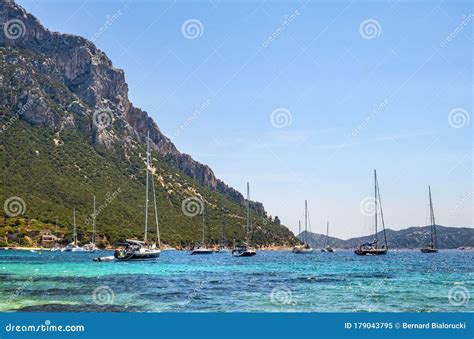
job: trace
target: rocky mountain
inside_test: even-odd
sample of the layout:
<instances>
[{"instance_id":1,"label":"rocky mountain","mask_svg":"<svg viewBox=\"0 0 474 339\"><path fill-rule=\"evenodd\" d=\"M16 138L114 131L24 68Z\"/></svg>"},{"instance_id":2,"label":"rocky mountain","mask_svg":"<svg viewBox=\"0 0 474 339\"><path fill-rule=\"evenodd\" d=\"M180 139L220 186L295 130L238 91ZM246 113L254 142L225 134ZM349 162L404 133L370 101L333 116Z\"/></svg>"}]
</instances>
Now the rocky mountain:
<instances>
[{"instance_id":1,"label":"rocky mountain","mask_svg":"<svg viewBox=\"0 0 474 339\"><path fill-rule=\"evenodd\" d=\"M162 134L158 126L144 110L134 107L128 98L128 88L123 70L114 67L111 60L91 42L83 37L49 31L32 15L13 1L0 0L0 22L4 24L0 34L0 46L16 49L25 49L42 55L43 61L39 67L56 81L66 86L74 96L61 102L61 109L78 115L97 119L90 127L94 130L93 142L110 148L119 147L130 148L136 142L143 142L146 132L150 133L152 144L167 160L171 165L210 189L219 191L243 206L245 202L243 195L217 178L210 167L192 159L190 155L179 152L169 138ZM26 92L10 98L8 104L13 107L30 102L35 103L22 117L27 121L38 126L55 126L57 130L74 123L74 115L62 115L55 116L46 110L37 93ZM252 208L260 214L266 214L263 205L258 202L251 202ZM110 122L120 129L99 128Z\"/></svg>"},{"instance_id":2,"label":"rocky mountain","mask_svg":"<svg viewBox=\"0 0 474 339\"><path fill-rule=\"evenodd\" d=\"M422 227L412 227L397 231L389 229L386 230L387 241L389 248L408 249L414 249L423 247L429 243L430 231L430 226L424 226ZM474 247L474 228L469 228L453 227L437 226L438 247L442 249L454 249L462 246L469 247ZM374 239L373 235L361 237L353 238L346 240L342 240L337 238L329 237L329 244L335 248L352 249L358 245L366 242L370 242ZM309 243L316 248L324 247L326 239L325 235L308 232L307 238ZM378 238L383 240L383 233L379 231ZM304 232L297 237L302 240L305 235Z\"/></svg>"},{"instance_id":3,"label":"rocky mountain","mask_svg":"<svg viewBox=\"0 0 474 339\"><path fill-rule=\"evenodd\" d=\"M161 199L159 204L171 225L164 229L165 241L187 243L197 239L199 232L187 232L184 225L197 223L181 213L181 204L186 198L197 197L205 201L209 211L210 237L215 241L218 237L217 225L224 219L228 222L230 231L237 240L243 238L242 223L246 202L241 193L217 179L211 168L194 160L190 155L181 153L146 112L134 106L128 99L128 88L123 71L114 67L111 60L90 41L82 37L49 31L32 15L13 1L0 0L0 123L2 183L0 194L2 201L12 196L22 196L29 217L42 219L49 223L58 214L63 224L69 223L70 208L76 207L84 217L89 213L91 193L105 198L106 192L114 192L119 186L124 192L108 208L113 210L113 214L102 215L103 226L118 237L140 231L129 217L140 215L143 194L145 143L146 134L149 133L154 160L153 177L157 184ZM250 202L255 222L255 236L260 244L294 243L296 239L288 229L269 219L262 204L258 202Z\"/></svg>"}]
</instances>

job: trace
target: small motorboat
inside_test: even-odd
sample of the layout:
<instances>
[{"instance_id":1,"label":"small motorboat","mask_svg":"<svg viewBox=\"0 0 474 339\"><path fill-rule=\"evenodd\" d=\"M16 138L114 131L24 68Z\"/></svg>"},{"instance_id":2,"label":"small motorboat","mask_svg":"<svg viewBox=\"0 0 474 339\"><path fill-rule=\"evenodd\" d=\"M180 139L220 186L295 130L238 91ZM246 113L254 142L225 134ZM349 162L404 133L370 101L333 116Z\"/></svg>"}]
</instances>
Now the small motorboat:
<instances>
[{"instance_id":1,"label":"small motorboat","mask_svg":"<svg viewBox=\"0 0 474 339\"><path fill-rule=\"evenodd\" d=\"M104 257L97 257L93 259L93 261L98 262L106 262L117 261L117 259L113 256L106 256Z\"/></svg>"}]
</instances>

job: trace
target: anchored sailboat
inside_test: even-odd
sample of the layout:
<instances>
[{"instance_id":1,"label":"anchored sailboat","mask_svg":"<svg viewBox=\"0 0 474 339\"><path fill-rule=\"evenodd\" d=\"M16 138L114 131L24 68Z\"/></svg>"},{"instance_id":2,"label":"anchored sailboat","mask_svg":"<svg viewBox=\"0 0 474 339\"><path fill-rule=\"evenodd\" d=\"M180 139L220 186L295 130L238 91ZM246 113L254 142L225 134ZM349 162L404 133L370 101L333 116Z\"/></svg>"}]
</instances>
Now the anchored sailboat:
<instances>
[{"instance_id":1,"label":"anchored sailboat","mask_svg":"<svg viewBox=\"0 0 474 339\"><path fill-rule=\"evenodd\" d=\"M93 213L92 217L93 223L93 229L91 242L88 244L84 245L84 251L87 252L92 253L98 250L98 249L96 245L96 198L94 194L93 201Z\"/></svg>"},{"instance_id":2,"label":"anchored sailboat","mask_svg":"<svg viewBox=\"0 0 474 339\"><path fill-rule=\"evenodd\" d=\"M429 195L430 217L430 242L428 246L421 249L422 254L423 253L434 253L438 252L437 245L437 241L436 226L434 212L432 201L430 185L429 187Z\"/></svg>"},{"instance_id":3,"label":"anchored sailboat","mask_svg":"<svg viewBox=\"0 0 474 339\"><path fill-rule=\"evenodd\" d=\"M231 251L228 246L227 235L227 227L225 218L224 213L225 215L225 211L224 207L221 207L221 238L220 243L216 252L221 253L226 253L231 252Z\"/></svg>"},{"instance_id":4,"label":"anchored sailboat","mask_svg":"<svg viewBox=\"0 0 474 339\"><path fill-rule=\"evenodd\" d=\"M329 245L329 222L328 220L327 225L326 240L325 247L321 249L321 252L334 252L334 249L330 246Z\"/></svg>"},{"instance_id":5,"label":"anchored sailboat","mask_svg":"<svg viewBox=\"0 0 474 339\"><path fill-rule=\"evenodd\" d=\"M119 261L156 260L154 259L159 259L161 251L161 246L157 208L157 203L154 182L153 178L151 178L154 203L154 209L156 228L156 243L148 244L148 225L149 203L149 175L151 158L149 140L149 131L147 135L146 171L146 188L145 211L144 241L133 239L127 239L125 243L121 244L122 246L114 251L114 258ZM104 258L96 258L95 261L102 261L110 259L108 256Z\"/></svg>"},{"instance_id":6,"label":"anchored sailboat","mask_svg":"<svg viewBox=\"0 0 474 339\"><path fill-rule=\"evenodd\" d=\"M375 237L373 242L369 243L365 243L358 246L354 252L358 255L385 255L388 249L385 229L383 213L380 196L379 187L378 183L376 170L374 170L374 185L375 183L374 192L374 202L375 206L374 210L375 230ZM383 232L384 239L384 244L381 246L379 246L378 231L378 211L380 208L380 214Z\"/></svg>"},{"instance_id":7,"label":"anchored sailboat","mask_svg":"<svg viewBox=\"0 0 474 339\"><path fill-rule=\"evenodd\" d=\"M195 255L212 254L213 250L206 247L205 244L205 238L206 218L206 205L204 200L203 204L202 215L202 234L201 243L194 247L191 252L191 255Z\"/></svg>"},{"instance_id":8,"label":"anchored sailboat","mask_svg":"<svg viewBox=\"0 0 474 339\"><path fill-rule=\"evenodd\" d=\"M249 245L250 241L250 231L252 227L250 217L250 193L249 184L247 181L247 198L246 205L247 203L246 236L246 241L242 246L238 246L233 249L231 254L235 257L247 257L256 255L256 250Z\"/></svg>"},{"instance_id":9,"label":"anchored sailboat","mask_svg":"<svg viewBox=\"0 0 474 339\"><path fill-rule=\"evenodd\" d=\"M84 252L84 249L81 247L77 245L77 238L76 219L76 211L74 207L73 212L73 242L69 243L66 247L61 250L63 252Z\"/></svg>"},{"instance_id":10,"label":"anchored sailboat","mask_svg":"<svg viewBox=\"0 0 474 339\"><path fill-rule=\"evenodd\" d=\"M313 253L313 249L309 244L307 240L308 240L308 224L309 218L307 204L307 200L305 200L305 231L303 239L303 245L299 245L294 247L292 251L293 253L298 254L309 254Z\"/></svg>"}]
</instances>

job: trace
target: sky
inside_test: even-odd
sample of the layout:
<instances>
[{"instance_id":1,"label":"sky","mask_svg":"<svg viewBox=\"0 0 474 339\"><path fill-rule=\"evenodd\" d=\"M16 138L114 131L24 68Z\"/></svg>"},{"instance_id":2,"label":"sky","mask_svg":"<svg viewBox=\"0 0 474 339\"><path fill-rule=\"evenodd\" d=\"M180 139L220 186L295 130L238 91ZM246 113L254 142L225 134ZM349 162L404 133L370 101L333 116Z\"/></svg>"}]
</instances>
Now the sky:
<instances>
[{"instance_id":1,"label":"sky","mask_svg":"<svg viewBox=\"0 0 474 339\"><path fill-rule=\"evenodd\" d=\"M19 0L21 4L51 30L83 36L90 39L109 56L115 67L124 69L131 102L149 113L180 150L212 168L218 178L242 192L249 180L252 200L262 201L270 215L277 216L295 233L304 214L304 199L308 200L312 232L325 233L326 220L330 222L330 234L345 239L372 233L372 218L364 213L367 199L373 195L373 170L377 169L386 227L396 229L428 224L428 184L432 190L436 221L440 225L473 227L472 113L473 84L472 80L474 12L470 1L218 1L99 1Z\"/></svg>"}]
</instances>

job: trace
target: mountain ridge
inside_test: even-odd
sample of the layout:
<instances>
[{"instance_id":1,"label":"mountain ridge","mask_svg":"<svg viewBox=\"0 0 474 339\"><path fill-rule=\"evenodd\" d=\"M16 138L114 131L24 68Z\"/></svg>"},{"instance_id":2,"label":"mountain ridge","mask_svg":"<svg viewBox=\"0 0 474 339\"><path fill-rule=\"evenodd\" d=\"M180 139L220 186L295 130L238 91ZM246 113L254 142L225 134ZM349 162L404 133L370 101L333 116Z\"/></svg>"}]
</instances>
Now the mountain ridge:
<instances>
[{"instance_id":1,"label":"mountain ridge","mask_svg":"<svg viewBox=\"0 0 474 339\"><path fill-rule=\"evenodd\" d=\"M143 142L147 132L150 131L151 146L165 156L170 164L207 187L222 193L241 205L245 206L245 198L240 192L229 186L223 181L217 178L210 167L195 160L188 154L179 152L171 140L161 132L160 128L147 112L135 107L128 98L128 86L125 80L125 74L123 70L114 67L112 62L105 53L96 47L94 43L80 36L50 31L42 25L38 19L13 1L0 0L0 22L6 23L13 20L19 20L24 24L18 28L23 30L22 35L14 39L8 38L5 33L5 29L0 30L0 46L24 48L44 54L54 60L55 65L58 69L57 79L65 84L68 88L90 107L77 106L73 108L85 115L99 119L114 120L113 124L123 123L125 128L128 132L127 137L132 138L139 142ZM104 128L95 128L94 141L108 147L118 140L111 131ZM41 117L37 113L34 118L29 115L24 116L30 122L41 124L52 123L48 117ZM266 214L263 204L252 200L250 207L260 214Z\"/></svg>"},{"instance_id":2,"label":"mountain ridge","mask_svg":"<svg viewBox=\"0 0 474 339\"><path fill-rule=\"evenodd\" d=\"M430 226L412 226L405 229L399 230L386 229L388 248L410 249L420 248L429 244ZM469 247L474 247L474 229L466 227L449 227L437 225L438 245L439 249L454 249L462 246ZM329 237L328 244L336 248L352 249L361 244L367 242L371 242L374 238L373 234L366 236L356 237L345 240L334 237ZM322 234L308 232L307 238L309 243L316 248L324 247L326 243L326 236ZM300 239L304 239L305 235L305 230L297 236ZM378 239L383 239L383 231L378 232Z\"/></svg>"}]
</instances>

